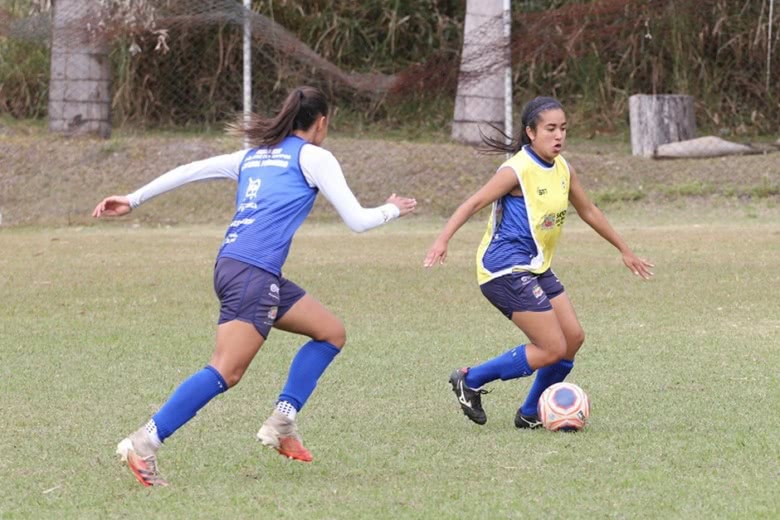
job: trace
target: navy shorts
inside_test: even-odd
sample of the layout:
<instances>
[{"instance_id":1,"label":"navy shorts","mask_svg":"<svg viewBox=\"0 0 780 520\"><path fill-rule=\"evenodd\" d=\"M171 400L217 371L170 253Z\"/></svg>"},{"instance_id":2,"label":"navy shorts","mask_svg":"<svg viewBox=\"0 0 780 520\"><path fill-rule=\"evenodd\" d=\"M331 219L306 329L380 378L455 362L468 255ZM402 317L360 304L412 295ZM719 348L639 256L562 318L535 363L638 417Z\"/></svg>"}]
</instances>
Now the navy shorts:
<instances>
[{"instance_id":1,"label":"navy shorts","mask_svg":"<svg viewBox=\"0 0 780 520\"><path fill-rule=\"evenodd\" d=\"M540 274L536 274L528 272L519 272L505 275L485 283L480 286L483 295L510 320L513 313L525 311L540 312L551 310L552 306L549 300L564 292L564 288L551 268Z\"/></svg>"},{"instance_id":2,"label":"navy shorts","mask_svg":"<svg viewBox=\"0 0 780 520\"><path fill-rule=\"evenodd\" d=\"M270 331L276 320L280 318L299 300L305 295L305 291L293 282L246 263L231 258L223 257L217 260L214 271L214 288L221 304L218 324L234 320L252 323L263 337L267 338Z\"/></svg>"}]
</instances>

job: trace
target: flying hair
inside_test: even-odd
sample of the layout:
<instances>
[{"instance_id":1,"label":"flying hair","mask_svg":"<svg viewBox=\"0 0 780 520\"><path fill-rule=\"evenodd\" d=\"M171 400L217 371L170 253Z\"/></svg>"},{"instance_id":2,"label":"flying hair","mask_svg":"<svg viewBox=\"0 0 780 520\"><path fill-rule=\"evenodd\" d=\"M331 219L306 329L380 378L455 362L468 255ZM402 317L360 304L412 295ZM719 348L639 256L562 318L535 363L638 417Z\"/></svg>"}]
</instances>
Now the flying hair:
<instances>
[{"instance_id":1,"label":"flying hair","mask_svg":"<svg viewBox=\"0 0 780 520\"><path fill-rule=\"evenodd\" d=\"M328 115L328 105L325 95L316 87L302 86L294 89L289 93L278 113L272 117L265 117L252 112L246 120L242 114L239 118L228 126L228 133L246 138L252 147L264 147L276 145L297 130L307 130L314 124L319 117Z\"/></svg>"},{"instance_id":2,"label":"flying hair","mask_svg":"<svg viewBox=\"0 0 780 520\"><path fill-rule=\"evenodd\" d=\"M480 130L480 136L484 145L479 150L486 154L516 153L520 151L524 145L531 144L525 128L530 128L535 131L541 114L547 110L558 109L563 110L563 106L556 98L541 96L533 99L526 104L523 109L521 115L521 130L516 140L512 141L511 137L502 129L491 123L487 123L499 137L492 137L487 135Z\"/></svg>"}]
</instances>

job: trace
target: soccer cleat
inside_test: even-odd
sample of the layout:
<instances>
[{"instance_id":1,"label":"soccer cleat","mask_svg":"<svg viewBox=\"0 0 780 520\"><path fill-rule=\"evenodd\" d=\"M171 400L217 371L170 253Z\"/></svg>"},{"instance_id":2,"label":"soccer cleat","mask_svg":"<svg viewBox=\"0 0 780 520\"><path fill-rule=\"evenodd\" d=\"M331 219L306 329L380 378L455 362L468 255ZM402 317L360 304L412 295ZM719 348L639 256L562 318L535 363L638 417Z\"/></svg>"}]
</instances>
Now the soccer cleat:
<instances>
[{"instance_id":1,"label":"soccer cleat","mask_svg":"<svg viewBox=\"0 0 780 520\"><path fill-rule=\"evenodd\" d=\"M264 445L273 448L279 453L291 459L307 462L311 462L313 458L310 452L303 446L301 437L297 430L297 425L294 419L291 419L275 409L272 414L264 423L257 434L257 439Z\"/></svg>"},{"instance_id":2,"label":"soccer cleat","mask_svg":"<svg viewBox=\"0 0 780 520\"><path fill-rule=\"evenodd\" d=\"M154 486L167 486L168 482L161 476L157 465L156 452L149 441L145 430L142 428L120 442L117 447L116 453L120 456L122 461L126 461L130 469L141 484L147 487Z\"/></svg>"},{"instance_id":3,"label":"soccer cleat","mask_svg":"<svg viewBox=\"0 0 780 520\"><path fill-rule=\"evenodd\" d=\"M467 386L465 382L465 377L468 372L468 368L462 368L453 371L449 379L452 389L456 396L463 412L470 420L480 425L485 425L487 418L481 404L481 395L489 392L483 389L473 389Z\"/></svg>"},{"instance_id":4,"label":"soccer cleat","mask_svg":"<svg viewBox=\"0 0 780 520\"><path fill-rule=\"evenodd\" d=\"M521 410L518 410L515 417L514 422L515 426L520 429L535 429L544 426L537 415L525 415L521 413Z\"/></svg>"}]
</instances>

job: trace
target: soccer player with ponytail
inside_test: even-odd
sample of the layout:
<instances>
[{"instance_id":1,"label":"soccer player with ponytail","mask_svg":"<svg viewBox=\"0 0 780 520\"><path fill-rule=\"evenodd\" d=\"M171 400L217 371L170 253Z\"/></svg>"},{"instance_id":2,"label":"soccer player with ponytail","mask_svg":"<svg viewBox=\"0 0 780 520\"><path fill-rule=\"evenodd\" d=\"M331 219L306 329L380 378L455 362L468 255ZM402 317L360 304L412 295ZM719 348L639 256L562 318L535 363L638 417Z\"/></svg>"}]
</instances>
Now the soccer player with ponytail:
<instances>
[{"instance_id":1,"label":"soccer player with ponytail","mask_svg":"<svg viewBox=\"0 0 780 520\"><path fill-rule=\"evenodd\" d=\"M318 192L322 192L352 231L361 232L384 224L414 210L417 201L392 194L382 206L364 209L348 187L338 161L331 153L320 147L328 132L328 104L323 92L313 87L294 88L275 117L267 118L255 115L232 126L233 133L247 137L253 148L188 164L173 169L128 195L107 197L93 210L93 217L123 216L151 198L191 182L210 179L229 179L237 182L236 211L219 250L214 271L214 287L221 304L214 353L206 366L182 382L151 420L119 443L117 451L143 486L167 485L157 466L157 451L165 441L216 396L238 383L273 328L310 337L295 355L274 410L256 434L258 440L290 458L302 461L313 460L297 431L296 417L314 390L321 375L345 345L346 335L343 323L322 304L281 274L294 234L310 212Z\"/></svg>"},{"instance_id":2,"label":"soccer player with ponytail","mask_svg":"<svg viewBox=\"0 0 780 520\"><path fill-rule=\"evenodd\" d=\"M589 200L573 168L560 154L565 142L567 127L566 115L560 103L551 97L536 97L525 106L521 116L522 132L516 142L508 144L506 134L501 140L482 136L489 151L515 154L502 164L491 179L457 208L427 253L423 266L428 267L445 262L449 240L468 219L487 205L492 204L488 225L477 253L477 274L482 294L526 335L528 342L514 347L502 354L479 365L455 370L450 377L450 383L464 414L472 421L481 425L488 420L481 403L484 384L498 379L508 380L537 374L525 401L516 412L514 423L517 428L535 428L541 425L538 417L537 402L543 391L554 383L563 381L572 369L575 356L584 341L584 333L563 286L550 267L570 202L584 222L620 251L624 264L632 273L645 279L652 277L651 263L636 256L610 224L602 212Z\"/></svg>"}]
</instances>

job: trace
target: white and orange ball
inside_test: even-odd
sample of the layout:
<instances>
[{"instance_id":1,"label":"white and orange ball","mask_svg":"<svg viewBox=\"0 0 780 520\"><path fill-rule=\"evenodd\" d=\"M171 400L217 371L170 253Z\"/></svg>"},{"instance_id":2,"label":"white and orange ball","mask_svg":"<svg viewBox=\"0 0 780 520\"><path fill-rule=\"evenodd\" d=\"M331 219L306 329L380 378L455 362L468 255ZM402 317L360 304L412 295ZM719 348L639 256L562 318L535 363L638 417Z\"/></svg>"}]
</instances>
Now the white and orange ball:
<instances>
[{"instance_id":1,"label":"white and orange ball","mask_svg":"<svg viewBox=\"0 0 780 520\"><path fill-rule=\"evenodd\" d=\"M538 413L543 426L549 431L580 431L586 426L590 415L590 402L586 393L576 384L565 382L553 384L543 392L538 401Z\"/></svg>"}]
</instances>

